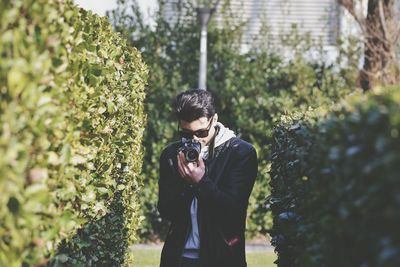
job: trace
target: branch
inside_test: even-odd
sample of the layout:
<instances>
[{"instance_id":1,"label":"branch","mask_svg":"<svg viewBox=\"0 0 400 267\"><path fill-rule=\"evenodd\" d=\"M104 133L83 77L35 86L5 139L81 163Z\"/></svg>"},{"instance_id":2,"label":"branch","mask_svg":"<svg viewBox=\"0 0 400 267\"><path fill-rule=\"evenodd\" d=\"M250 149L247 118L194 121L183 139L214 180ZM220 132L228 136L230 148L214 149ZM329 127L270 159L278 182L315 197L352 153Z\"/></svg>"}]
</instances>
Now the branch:
<instances>
[{"instance_id":1,"label":"branch","mask_svg":"<svg viewBox=\"0 0 400 267\"><path fill-rule=\"evenodd\" d=\"M396 35L396 37L394 39L394 43L395 45L398 41L400 36L400 29L398 29Z\"/></svg>"},{"instance_id":2,"label":"branch","mask_svg":"<svg viewBox=\"0 0 400 267\"><path fill-rule=\"evenodd\" d=\"M357 15L355 11L354 2L353 0L338 0L338 3L344 7L353 17L357 17Z\"/></svg>"},{"instance_id":3,"label":"branch","mask_svg":"<svg viewBox=\"0 0 400 267\"><path fill-rule=\"evenodd\" d=\"M365 20L363 16L362 16L359 11L358 13L355 7L355 1L353 0L337 0L339 4L345 8L355 20L358 24L360 27L361 30L365 35L366 31Z\"/></svg>"},{"instance_id":4,"label":"branch","mask_svg":"<svg viewBox=\"0 0 400 267\"><path fill-rule=\"evenodd\" d=\"M384 0L379 0L378 7L379 13L379 17L381 24L383 32L383 39L387 40L387 28L384 14L382 2Z\"/></svg>"}]
</instances>

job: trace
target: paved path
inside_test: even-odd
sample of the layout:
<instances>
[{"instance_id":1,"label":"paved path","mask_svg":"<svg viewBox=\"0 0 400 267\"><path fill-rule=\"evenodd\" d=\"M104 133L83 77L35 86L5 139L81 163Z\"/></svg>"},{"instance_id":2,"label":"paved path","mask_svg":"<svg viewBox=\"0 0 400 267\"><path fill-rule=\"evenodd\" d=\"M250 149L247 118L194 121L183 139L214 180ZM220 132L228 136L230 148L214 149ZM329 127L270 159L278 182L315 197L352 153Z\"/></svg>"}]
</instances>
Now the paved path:
<instances>
[{"instance_id":1,"label":"paved path","mask_svg":"<svg viewBox=\"0 0 400 267\"><path fill-rule=\"evenodd\" d=\"M246 252L272 252L274 251L274 247L270 245L266 244L250 244L246 245ZM133 249L131 250L140 249L150 249L159 250L161 251L163 244L136 244L131 247Z\"/></svg>"}]
</instances>

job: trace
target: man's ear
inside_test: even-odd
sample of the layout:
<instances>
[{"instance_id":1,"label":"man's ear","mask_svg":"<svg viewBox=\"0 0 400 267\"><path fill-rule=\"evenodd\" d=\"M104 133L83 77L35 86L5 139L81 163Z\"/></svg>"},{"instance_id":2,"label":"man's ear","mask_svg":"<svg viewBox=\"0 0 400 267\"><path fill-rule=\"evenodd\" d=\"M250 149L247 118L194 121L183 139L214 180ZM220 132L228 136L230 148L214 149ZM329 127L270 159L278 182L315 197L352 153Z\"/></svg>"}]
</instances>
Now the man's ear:
<instances>
[{"instance_id":1,"label":"man's ear","mask_svg":"<svg viewBox=\"0 0 400 267\"><path fill-rule=\"evenodd\" d=\"M216 123L218 120L218 115L219 114L215 113L213 119L213 123Z\"/></svg>"}]
</instances>

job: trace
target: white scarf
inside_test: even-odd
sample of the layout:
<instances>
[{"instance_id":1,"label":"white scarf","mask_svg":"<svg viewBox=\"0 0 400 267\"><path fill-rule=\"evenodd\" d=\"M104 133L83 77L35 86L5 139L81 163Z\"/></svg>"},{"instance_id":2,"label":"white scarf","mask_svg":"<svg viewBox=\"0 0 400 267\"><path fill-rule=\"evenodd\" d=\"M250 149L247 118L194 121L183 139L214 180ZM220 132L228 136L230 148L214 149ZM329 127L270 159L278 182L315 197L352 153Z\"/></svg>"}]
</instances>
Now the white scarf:
<instances>
[{"instance_id":1,"label":"white scarf","mask_svg":"<svg viewBox=\"0 0 400 267\"><path fill-rule=\"evenodd\" d=\"M230 139L236 136L234 132L228 128L223 125L222 123L218 122L217 123L218 128L219 126L219 131L214 141L214 147L217 147L221 145ZM203 159L207 159L208 158L208 154L209 146L203 146L201 150L200 155Z\"/></svg>"}]
</instances>

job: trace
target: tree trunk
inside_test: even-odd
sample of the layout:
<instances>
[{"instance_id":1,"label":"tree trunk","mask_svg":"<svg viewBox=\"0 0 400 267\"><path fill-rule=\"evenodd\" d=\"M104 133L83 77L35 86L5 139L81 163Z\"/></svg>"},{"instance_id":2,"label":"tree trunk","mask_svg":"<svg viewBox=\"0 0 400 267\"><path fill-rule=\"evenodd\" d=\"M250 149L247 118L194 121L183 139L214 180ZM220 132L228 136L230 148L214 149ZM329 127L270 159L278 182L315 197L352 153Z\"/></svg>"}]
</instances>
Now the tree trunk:
<instances>
[{"instance_id":1,"label":"tree trunk","mask_svg":"<svg viewBox=\"0 0 400 267\"><path fill-rule=\"evenodd\" d=\"M392 64L397 64L395 61L395 53L397 34L396 16L395 0L369 0L368 3L367 17L364 21L364 43L365 47L364 56L364 64L363 68L360 72L359 82L363 90L369 90L379 84L391 84L395 82L396 78L394 73L391 73Z\"/></svg>"}]
</instances>

